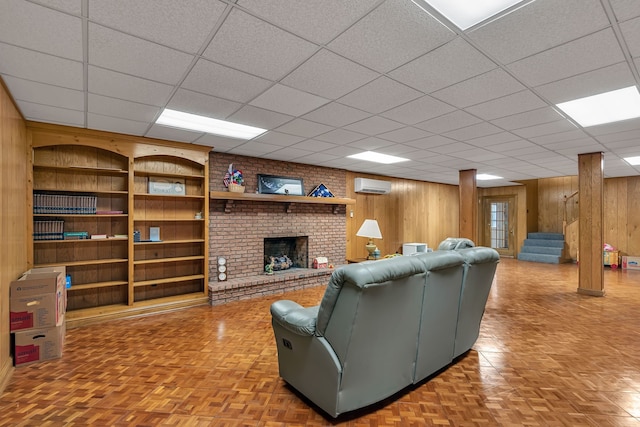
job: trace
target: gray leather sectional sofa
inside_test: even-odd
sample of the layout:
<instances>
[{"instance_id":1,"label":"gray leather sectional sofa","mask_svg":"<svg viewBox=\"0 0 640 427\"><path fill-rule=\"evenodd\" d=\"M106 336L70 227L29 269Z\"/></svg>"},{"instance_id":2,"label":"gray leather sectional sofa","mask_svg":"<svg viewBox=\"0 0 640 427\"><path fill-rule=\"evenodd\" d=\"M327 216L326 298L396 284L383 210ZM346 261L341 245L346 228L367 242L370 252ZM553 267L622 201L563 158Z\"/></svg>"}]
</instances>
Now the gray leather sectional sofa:
<instances>
[{"instance_id":1,"label":"gray leather sectional sofa","mask_svg":"<svg viewBox=\"0 0 640 427\"><path fill-rule=\"evenodd\" d=\"M277 301L271 305L272 323L277 345L280 377L332 417L373 404L425 379L453 362L454 358L468 351L478 338L480 323L499 259L498 253L493 249L473 246L472 241L441 246L447 249L413 256L404 256L343 266L333 272L320 305L307 308L288 300Z\"/></svg>"}]
</instances>

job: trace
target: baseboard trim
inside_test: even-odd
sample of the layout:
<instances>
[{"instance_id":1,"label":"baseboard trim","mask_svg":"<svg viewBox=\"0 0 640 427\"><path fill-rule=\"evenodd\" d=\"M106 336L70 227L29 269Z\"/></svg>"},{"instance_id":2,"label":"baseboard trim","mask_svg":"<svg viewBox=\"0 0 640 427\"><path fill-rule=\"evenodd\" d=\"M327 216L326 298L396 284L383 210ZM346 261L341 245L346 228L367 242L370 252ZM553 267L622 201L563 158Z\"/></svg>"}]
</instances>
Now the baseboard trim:
<instances>
[{"instance_id":1,"label":"baseboard trim","mask_svg":"<svg viewBox=\"0 0 640 427\"><path fill-rule=\"evenodd\" d=\"M580 294L585 295L602 297L606 295L604 290L594 290L583 288L577 288L577 293Z\"/></svg>"}]
</instances>

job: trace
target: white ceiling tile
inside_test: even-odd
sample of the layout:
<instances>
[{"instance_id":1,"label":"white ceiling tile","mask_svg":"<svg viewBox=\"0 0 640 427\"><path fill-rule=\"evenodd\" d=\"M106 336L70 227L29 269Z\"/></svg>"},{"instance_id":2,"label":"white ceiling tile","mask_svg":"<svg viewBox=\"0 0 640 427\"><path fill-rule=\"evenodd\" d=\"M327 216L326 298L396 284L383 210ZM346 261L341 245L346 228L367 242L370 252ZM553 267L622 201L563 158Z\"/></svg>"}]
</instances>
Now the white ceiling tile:
<instances>
[{"instance_id":1,"label":"white ceiling tile","mask_svg":"<svg viewBox=\"0 0 640 427\"><path fill-rule=\"evenodd\" d=\"M375 135L387 132L403 127L403 125L397 122L378 116L370 117L344 127L346 129L372 136Z\"/></svg>"},{"instance_id":2,"label":"white ceiling tile","mask_svg":"<svg viewBox=\"0 0 640 427\"><path fill-rule=\"evenodd\" d=\"M366 138L366 135L344 129L336 129L316 137L317 140L334 143L335 144L346 144L362 139Z\"/></svg>"},{"instance_id":3,"label":"white ceiling tile","mask_svg":"<svg viewBox=\"0 0 640 427\"><path fill-rule=\"evenodd\" d=\"M88 113L87 118L87 124L89 128L94 129L131 135L135 135L140 136L144 134L149 126L149 123L141 122L118 117L108 116L91 113Z\"/></svg>"},{"instance_id":4,"label":"white ceiling tile","mask_svg":"<svg viewBox=\"0 0 640 427\"><path fill-rule=\"evenodd\" d=\"M262 158L284 161L292 161L298 158L307 156L313 153L306 150L295 149L290 147L285 148L265 154L261 155Z\"/></svg>"},{"instance_id":5,"label":"white ceiling tile","mask_svg":"<svg viewBox=\"0 0 640 427\"><path fill-rule=\"evenodd\" d=\"M82 61L83 57L82 44L82 22L79 18L28 2L17 0L3 0L0 4L0 40L6 43L73 60Z\"/></svg>"},{"instance_id":6,"label":"white ceiling tile","mask_svg":"<svg viewBox=\"0 0 640 427\"><path fill-rule=\"evenodd\" d=\"M89 23L89 64L164 83L175 84L181 81L194 58L194 56L97 25Z\"/></svg>"},{"instance_id":7,"label":"white ceiling tile","mask_svg":"<svg viewBox=\"0 0 640 427\"><path fill-rule=\"evenodd\" d=\"M608 19L599 0L537 0L471 32L468 37L504 64L508 64L512 62L586 35L609 25Z\"/></svg>"},{"instance_id":8,"label":"white ceiling tile","mask_svg":"<svg viewBox=\"0 0 640 427\"><path fill-rule=\"evenodd\" d=\"M404 65L389 73L391 77L401 82L426 93L430 93L496 68L496 64L464 40L459 37Z\"/></svg>"},{"instance_id":9,"label":"white ceiling tile","mask_svg":"<svg viewBox=\"0 0 640 427\"><path fill-rule=\"evenodd\" d=\"M203 135L203 133L190 131L154 124L150 129L145 135L147 137L168 140L186 142L192 143Z\"/></svg>"},{"instance_id":10,"label":"white ceiling tile","mask_svg":"<svg viewBox=\"0 0 640 427\"><path fill-rule=\"evenodd\" d=\"M382 116L398 121L405 124L412 125L432 118L437 117L455 110L455 107L433 98L427 95L418 98L405 104L382 113Z\"/></svg>"},{"instance_id":11,"label":"white ceiling tile","mask_svg":"<svg viewBox=\"0 0 640 427\"><path fill-rule=\"evenodd\" d=\"M82 63L21 48L0 43L0 74L4 74L38 82L50 84L67 88L79 90L83 90L83 65Z\"/></svg>"},{"instance_id":12,"label":"white ceiling tile","mask_svg":"<svg viewBox=\"0 0 640 427\"><path fill-rule=\"evenodd\" d=\"M384 139L398 143L402 143L416 140L430 136L431 134L423 130L408 126L389 132L384 133L378 135L378 137Z\"/></svg>"},{"instance_id":13,"label":"white ceiling tile","mask_svg":"<svg viewBox=\"0 0 640 427\"><path fill-rule=\"evenodd\" d=\"M55 107L23 101L20 101L18 106L24 117L28 120L67 125L79 127L83 127L85 124L85 116L83 111L74 110Z\"/></svg>"},{"instance_id":14,"label":"white ceiling tile","mask_svg":"<svg viewBox=\"0 0 640 427\"><path fill-rule=\"evenodd\" d=\"M469 139L464 141L475 146L482 147L486 147L498 144L507 143L515 141L521 138L509 132L501 132L499 133L493 134L481 137Z\"/></svg>"},{"instance_id":15,"label":"white ceiling tile","mask_svg":"<svg viewBox=\"0 0 640 427\"><path fill-rule=\"evenodd\" d=\"M363 151L368 150L372 151L381 149L388 146L395 145L392 142L373 137L369 137L354 142L348 145L351 147L358 148L362 149Z\"/></svg>"},{"instance_id":16,"label":"white ceiling tile","mask_svg":"<svg viewBox=\"0 0 640 427\"><path fill-rule=\"evenodd\" d=\"M263 143L256 141L247 141L247 142L237 147L230 150L230 153L246 155L254 157L260 157L264 154L279 150L283 147L280 146Z\"/></svg>"},{"instance_id":17,"label":"white ceiling tile","mask_svg":"<svg viewBox=\"0 0 640 427\"><path fill-rule=\"evenodd\" d=\"M454 155L459 152L463 151L477 149L473 146L462 142L454 142L446 145L442 145L435 147L428 148L435 153L444 154Z\"/></svg>"},{"instance_id":18,"label":"white ceiling tile","mask_svg":"<svg viewBox=\"0 0 640 427\"><path fill-rule=\"evenodd\" d=\"M88 112L103 116L107 116L121 118L136 122L143 122L148 124L154 121L160 112L160 108L152 106L95 94L88 94Z\"/></svg>"},{"instance_id":19,"label":"white ceiling tile","mask_svg":"<svg viewBox=\"0 0 640 427\"><path fill-rule=\"evenodd\" d=\"M407 142L406 144L413 147L423 149L431 149L432 147L436 147L444 145L453 144L457 142L457 141L450 139L440 135L435 135L430 137L429 137Z\"/></svg>"},{"instance_id":20,"label":"white ceiling tile","mask_svg":"<svg viewBox=\"0 0 640 427\"><path fill-rule=\"evenodd\" d=\"M539 96L528 90L526 90L466 108L467 111L485 120L492 120L498 118L536 109L541 108L547 105Z\"/></svg>"},{"instance_id":21,"label":"white ceiling tile","mask_svg":"<svg viewBox=\"0 0 640 427\"><path fill-rule=\"evenodd\" d=\"M79 110L84 110L84 93L81 91L69 89L8 76L3 76L3 79L14 99L18 101L25 101L68 109Z\"/></svg>"},{"instance_id":22,"label":"white ceiling tile","mask_svg":"<svg viewBox=\"0 0 640 427\"><path fill-rule=\"evenodd\" d=\"M307 139L291 146L292 148L296 149L305 150L313 153L325 151L329 151L336 147L336 145L332 143L318 140L316 139Z\"/></svg>"},{"instance_id":23,"label":"white ceiling tile","mask_svg":"<svg viewBox=\"0 0 640 427\"><path fill-rule=\"evenodd\" d=\"M378 0L351 0L347 2L340 0L306 0L302 2L294 0L272 0L268 2L261 0L237 0L236 3L272 23L319 44L324 44L328 42L344 30L379 2Z\"/></svg>"},{"instance_id":24,"label":"white ceiling tile","mask_svg":"<svg viewBox=\"0 0 640 427\"><path fill-rule=\"evenodd\" d=\"M596 139L602 143L608 146L613 143L624 141L629 141L630 143L634 143L638 145L637 141L640 140L640 130L634 130L620 132L616 132L597 136Z\"/></svg>"},{"instance_id":25,"label":"white ceiling tile","mask_svg":"<svg viewBox=\"0 0 640 427\"><path fill-rule=\"evenodd\" d=\"M524 83L533 86L537 86L618 63L625 59L623 54L611 28L595 33L516 62L507 67Z\"/></svg>"},{"instance_id":26,"label":"white ceiling tile","mask_svg":"<svg viewBox=\"0 0 640 427\"><path fill-rule=\"evenodd\" d=\"M620 24L620 28L622 32L630 52L633 57L637 57L640 56L640 18L636 18L629 21Z\"/></svg>"},{"instance_id":27,"label":"white ceiling tile","mask_svg":"<svg viewBox=\"0 0 640 427\"><path fill-rule=\"evenodd\" d=\"M557 111L550 107L545 107L539 109L523 113L515 114L491 121L493 124L506 130L512 130L562 120L564 119Z\"/></svg>"},{"instance_id":28,"label":"white ceiling tile","mask_svg":"<svg viewBox=\"0 0 640 427\"><path fill-rule=\"evenodd\" d=\"M455 34L412 2L401 0L388 0L381 5L339 36L328 45L330 49L372 69L382 72L387 72L411 60L454 38Z\"/></svg>"},{"instance_id":29,"label":"white ceiling tile","mask_svg":"<svg viewBox=\"0 0 640 427\"><path fill-rule=\"evenodd\" d=\"M330 154L340 157L344 157L362 152L362 149L353 146L347 145L336 145L331 149Z\"/></svg>"},{"instance_id":30,"label":"white ceiling tile","mask_svg":"<svg viewBox=\"0 0 640 427\"><path fill-rule=\"evenodd\" d=\"M618 21L624 21L636 17L640 16L640 3L635 0L609 0Z\"/></svg>"},{"instance_id":31,"label":"white ceiling tile","mask_svg":"<svg viewBox=\"0 0 640 427\"><path fill-rule=\"evenodd\" d=\"M289 115L296 116L302 115L327 103L330 100L279 84L276 84L250 102L250 104L259 107Z\"/></svg>"},{"instance_id":32,"label":"white ceiling tile","mask_svg":"<svg viewBox=\"0 0 640 427\"><path fill-rule=\"evenodd\" d=\"M218 152L227 152L232 149L236 147L245 143L247 141L239 139L224 137L216 135L210 134L204 134L199 138L194 141L194 143L211 147L213 147L213 151Z\"/></svg>"},{"instance_id":33,"label":"white ceiling tile","mask_svg":"<svg viewBox=\"0 0 640 427\"><path fill-rule=\"evenodd\" d=\"M172 86L143 79L116 72L95 67L89 65L88 70L88 92L156 106L164 106L168 99L172 90Z\"/></svg>"},{"instance_id":34,"label":"white ceiling tile","mask_svg":"<svg viewBox=\"0 0 640 427\"><path fill-rule=\"evenodd\" d=\"M360 110L334 102L331 102L301 117L306 119L331 126L340 127L362 120L370 116L370 114Z\"/></svg>"},{"instance_id":35,"label":"white ceiling tile","mask_svg":"<svg viewBox=\"0 0 640 427\"><path fill-rule=\"evenodd\" d=\"M333 127L302 119L295 119L277 128L276 130L285 133L304 137L311 138L334 129Z\"/></svg>"},{"instance_id":36,"label":"white ceiling tile","mask_svg":"<svg viewBox=\"0 0 640 427\"><path fill-rule=\"evenodd\" d=\"M536 92L551 102L555 104L602 93L634 85L636 84L635 80L627 62L622 62L617 64L574 76L554 82L549 83L535 88Z\"/></svg>"},{"instance_id":37,"label":"white ceiling tile","mask_svg":"<svg viewBox=\"0 0 640 427\"><path fill-rule=\"evenodd\" d=\"M622 132L640 129L640 118L636 118L634 119L630 119L618 122L599 125L593 126L586 128L590 134L597 136L617 132Z\"/></svg>"},{"instance_id":38,"label":"white ceiling tile","mask_svg":"<svg viewBox=\"0 0 640 427\"><path fill-rule=\"evenodd\" d=\"M291 120L295 117L287 115L251 106L252 105L246 105L228 117L228 120L234 122L266 129L273 129Z\"/></svg>"},{"instance_id":39,"label":"white ceiling tile","mask_svg":"<svg viewBox=\"0 0 640 427\"><path fill-rule=\"evenodd\" d=\"M239 109L242 104L216 97L184 89L178 89L166 106L171 109L205 116L218 119L225 119L231 114Z\"/></svg>"},{"instance_id":40,"label":"white ceiling tile","mask_svg":"<svg viewBox=\"0 0 640 427\"><path fill-rule=\"evenodd\" d=\"M82 10L82 0L32 0L33 2L42 4L48 7L73 14L80 15Z\"/></svg>"},{"instance_id":41,"label":"white ceiling tile","mask_svg":"<svg viewBox=\"0 0 640 427\"><path fill-rule=\"evenodd\" d=\"M565 132L555 133L534 137L529 138L530 141L537 144L545 146L549 146L553 144L553 143L583 138L587 135L580 129L575 128Z\"/></svg>"},{"instance_id":42,"label":"white ceiling tile","mask_svg":"<svg viewBox=\"0 0 640 427\"><path fill-rule=\"evenodd\" d=\"M537 145L525 140L521 139L519 140L495 144L485 147L488 149L495 152L500 153L504 152L506 150L519 149L533 147Z\"/></svg>"},{"instance_id":43,"label":"white ceiling tile","mask_svg":"<svg viewBox=\"0 0 640 427\"><path fill-rule=\"evenodd\" d=\"M203 54L203 56L216 62L272 80L277 80L281 78L313 54L317 46L237 9L233 9Z\"/></svg>"},{"instance_id":44,"label":"white ceiling tile","mask_svg":"<svg viewBox=\"0 0 640 427\"><path fill-rule=\"evenodd\" d=\"M415 126L436 134L444 133L452 130L457 129L481 122L479 118L473 116L461 110L457 110L450 113L416 124Z\"/></svg>"},{"instance_id":45,"label":"white ceiling tile","mask_svg":"<svg viewBox=\"0 0 640 427\"><path fill-rule=\"evenodd\" d=\"M281 81L283 84L330 99L336 99L378 77L377 73L324 49L322 49Z\"/></svg>"},{"instance_id":46,"label":"white ceiling tile","mask_svg":"<svg viewBox=\"0 0 640 427\"><path fill-rule=\"evenodd\" d=\"M108 1L95 1L90 3L89 12L89 18L94 22L105 25L117 30L180 50L191 53L198 52L226 8L225 4L219 1L201 0L185 0L178 2L171 0L112 0Z\"/></svg>"},{"instance_id":47,"label":"white ceiling tile","mask_svg":"<svg viewBox=\"0 0 640 427\"><path fill-rule=\"evenodd\" d=\"M273 131L269 131L265 133L254 139L257 142L265 143L284 147L288 147L293 145L305 139L301 137Z\"/></svg>"},{"instance_id":48,"label":"white ceiling tile","mask_svg":"<svg viewBox=\"0 0 640 427\"><path fill-rule=\"evenodd\" d=\"M494 99L517 92L522 91L525 87L502 69L495 69L484 74L451 86L433 93L431 95L436 98L460 108L467 107Z\"/></svg>"},{"instance_id":49,"label":"white ceiling tile","mask_svg":"<svg viewBox=\"0 0 640 427\"><path fill-rule=\"evenodd\" d=\"M512 131L515 134L524 138L530 138L569 131L577 129L570 121L560 120L562 121L557 121L533 126L524 128L517 129Z\"/></svg>"},{"instance_id":50,"label":"white ceiling tile","mask_svg":"<svg viewBox=\"0 0 640 427\"><path fill-rule=\"evenodd\" d=\"M184 88L222 98L240 102L247 102L267 89L273 82L202 59L200 59L190 71L182 85Z\"/></svg>"},{"instance_id":51,"label":"white ceiling tile","mask_svg":"<svg viewBox=\"0 0 640 427\"><path fill-rule=\"evenodd\" d=\"M296 162L317 166L321 166L327 163L335 160L339 158L338 156L334 155L333 152L329 153L314 153L309 155L296 158ZM307 189L307 193L312 190Z\"/></svg>"},{"instance_id":52,"label":"white ceiling tile","mask_svg":"<svg viewBox=\"0 0 640 427\"><path fill-rule=\"evenodd\" d=\"M475 124L467 127L458 129L445 133L444 136L460 141L464 141L473 139L502 132L503 130L491 124L486 122Z\"/></svg>"},{"instance_id":53,"label":"white ceiling tile","mask_svg":"<svg viewBox=\"0 0 640 427\"><path fill-rule=\"evenodd\" d=\"M423 94L417 91L383 76L340 98L339 102L371 113L380 113L415 99L423 95Z\"/></svg>"}]
</instances>

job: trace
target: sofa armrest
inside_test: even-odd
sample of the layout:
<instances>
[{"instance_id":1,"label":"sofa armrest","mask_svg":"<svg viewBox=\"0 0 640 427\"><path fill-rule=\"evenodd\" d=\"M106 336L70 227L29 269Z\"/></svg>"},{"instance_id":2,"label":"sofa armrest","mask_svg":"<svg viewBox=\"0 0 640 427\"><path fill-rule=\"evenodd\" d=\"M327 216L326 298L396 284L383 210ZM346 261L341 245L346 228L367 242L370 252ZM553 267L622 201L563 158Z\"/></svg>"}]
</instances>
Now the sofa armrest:
<instances>
[{"instance_id":1,"label":"sofa armrest","mask_svg":"<svg viewBox=\"0 0 640 427\"><path fill-rule=\"evenodd\" d=\"M270 310L273 322L274 322L293 333L304 336L314 336L316 329L316 324L319 306L305 308L293 301L287 300L279 300L272 304Z\"/></svg>"}]
</instances>

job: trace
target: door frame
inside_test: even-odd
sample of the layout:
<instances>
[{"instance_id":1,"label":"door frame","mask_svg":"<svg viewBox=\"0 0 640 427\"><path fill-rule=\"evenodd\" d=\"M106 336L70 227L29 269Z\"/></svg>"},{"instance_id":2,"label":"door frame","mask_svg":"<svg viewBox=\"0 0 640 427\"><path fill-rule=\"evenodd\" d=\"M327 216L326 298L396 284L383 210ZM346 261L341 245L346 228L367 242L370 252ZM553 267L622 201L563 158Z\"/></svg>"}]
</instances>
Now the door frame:
<instances>
[{"instance_id":1,"label":"door frame","mask_svg":"<svg viewBox=\"0 0 640 427\"><path fill-rule=\"evenodd\" d=\"M508 245L509 249L496 248L500 256L509 257L516 257L519 249L516 247L518 226L517 221L517 194L510 194L508 195L497 195L483 196L481 205L482 209L481 218L480 237L483 246L491 247L491 212L490 208L492 203L502 203L507 202L509 207L508 212L509 232Z\"/></svg>"}]
</instances>

